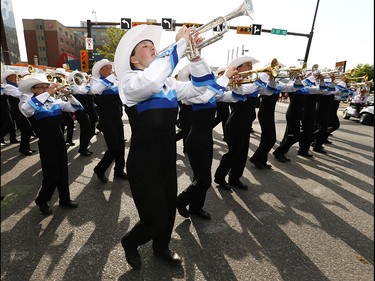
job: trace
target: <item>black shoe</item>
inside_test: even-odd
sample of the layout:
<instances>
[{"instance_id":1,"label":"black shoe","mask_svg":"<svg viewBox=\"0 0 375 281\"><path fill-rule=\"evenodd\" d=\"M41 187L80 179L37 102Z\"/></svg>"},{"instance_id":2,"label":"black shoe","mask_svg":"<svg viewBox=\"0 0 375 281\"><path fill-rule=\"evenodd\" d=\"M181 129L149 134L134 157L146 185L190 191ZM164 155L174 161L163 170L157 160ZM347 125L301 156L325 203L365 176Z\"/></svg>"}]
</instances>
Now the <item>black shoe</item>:
<instances>
[{"instance_id":1,"label":"black shoe","mask_svg":"<svg viewBox=\"0 0 375 281\"><path fill-rule=\"evenodd\" d=\"M238 179L233 180L229 179L229 185L233 187L235 187L239 189L246 190L248 190L248 186L244 184Z\"/></svg>"},{"instance_id":2,"label":"black shoe","mask_svg":"<svg viewBox=\"0 0 375 281\"><path fill-rule=\"evenodd\" d=\"M66 141L66 145L69 146L73 146L76 144L74 142L70 141L71 142Z\"/></svg>"},{"instance_id":3,"label":"black shoe","mask_svg":"<svg viewBox=\"0 0 375 281\"><path fill-rule=\"evenodd\" d=\"M179 198L178 196L177 201L177 205L176 205L178 212L181 216L185 218L189 218L190 217L190 213L188 209L187 211L186 205L183 204Z\"/></svg>"},{"instance_id":4,"label":"black shoe","mask_svg":"<svg viewBox=\"0 0 375 281\"><path fill-rule=\"evenodd\" d=\"M327 153L326 149L325 151L323 147L314 147L313 150L315 152L325 154Z\"/></svg>"},{"instance_id":5,"label":"black shoe","mask_svg":"<svg viewBox=\"0 0 375 281\"><path fill-rule=\"evenodd\" d=\"M78 203L72 200L68 200L70 201L60 201L59 204L61 207L70 208L76 208L78 207Z\"/></svg>"},{"instance_id":6,"label":"black shoe","mask_svg":"<svg viewBox=\"0 0 375 281\"><path fill-rule=\"evenodd\" d=\"M90 156L93 154L91 153L87 150L85 151L81 151L79 152L81 156Z\"/></svg>"},{"instance_id":7,"label":"black shoe","mask_svg":"<svg viewBox=\"0 0 375 281\"><path fill-rule=\"evenodd\" d=\"M16 139L12 140L10 140L11 145L12 144L21 143L21 141Z\"/></svg>"},{"instance_id":8,"label":"black shoe","mask_svg":"<svg viewBox=\"0 0 375 281\"><path fill-rule=\"evenodd\" d=\"M33 152L31 150L27 149L22 149L24 150L20 150L19 152L24 155L28 156L33 154Z\"/></svg>"},{"instance_id":9,"label":"black shoe","mask_svg":"<svg viewBox=\"0 0 375 281\"><path fill-rule=\"evenodd\" d=\"M266 163L263 165L265 169L272 169L272 165Z\"/></svg>"},{"instance_id":10,"label":"black shoe","mask_svg":"<svg viewBox=\"0 0 375 281\"><path fill-rule=\"evenodd\" d=\"M107 183L108 179L106 177L104 173L100 173L96 171L95 170L94 168L94 173L96 174L98 179L103 183Z\"/></svg>"},{"instance_id":11,"label":"black shoe","mask_svg":"<svg viewBox=\"0 0 375 281\"><path fill-rule=\"evenodd\" d=\"M276 153L274 150L273 154L276 160L277 160L282 163L284 163L287 161L283 158L283 154L281 153Z\"/></svg>"},{"instance_id":12,"label":"black shoe","mask_svg":"<svg viewBox=\"0 0 375 281\"><path fill-rule=\"evenodd\" d=\"M264 169L264 165L260 162L252 157L248 159L250 160L249 161L254 164L257 169Z\"/></svg>"},{"instance_id":13,"label":"black shoe","mask_svg":"<svg viewBox=\"0 0 375 281\"><path fill-rule=\"evenodd\" d=\"M308 158L312 158L313 156L313 155L307 152L302 151L298 151L297 153L300 157L301 156Z\"/></svg>"},{"instance_id":14,"label":"black shoe","mask_svg":"<svg viewBox=\"0 0 375 281\"><path fill-rule=\"evenodd\" d=\"M325 142L323 143L328 144L332 144L332 141L330 141L327 139L323 141Z\"/></svg>"},{"instance_id":15,"label":"black shoe","mask_svg":"<svg viewBox=\"0 0 375 281\"><path fill-rule=\"evenodd\" d=\"M141 258L139 253L136 247L129 245L130 244L126 242L126 236L123 236L121 240L121 244L125 252L125 257L129 265L135 269L140 269L141 267Z\"/></svg>"},{"instance_id":16,"label":"black shoe","mask_svg":"<svg viewBox=\"0 0 375 281\"><path fill-rule=\"evenodd\" d=\"M153 252L155 256L163 259L168 262L175 264L180 264L182 261L178 254L168 249L160 251L158 251L154 250Z\"/></svg>"},{"instance_id":17,"label":"black shoe","mask_svg":"<svg viewBox=\"0 0 375 281\"><path fill-rule=\"evenodd\" d=\"M52 211L49 205L45 202L41 202L37 199L35 199L35 202L36 204L39 208L42 214L47 216L52 214Z\"/></svg>"},{"instance_id":18,"label":"black shoe","mask_svg":"<svg viewBox=\"0 0 375 281\"><path fill-rule=\"evenodd\" d=\"M195 210L191 208L189 208L190 213L204 219L209 220L211 219L211 214L210 214L206 211L202 209L196 210Z\"/></svg>"},{"instance_id":19,"label":"black shoe","mask_svg":"<svg viewBox=\"0 0 375 281\"><path fill-rule=\"evenodd\" d=\"M128 175L124 172L118 172L114 173L114 178L124 179L126 180L128 179Z\"/></svg>"},{"instance_id":20,"label":"black shoe","mask_svg":"<svg viewBox=\"0 0 375 281\"><path fill-rule=\"evenodd\" d=\"M228 191L232 191L232 190L229 184L224 180L219 180L216 179L214 180L216 184L217 183L219 187L223 189Z\"/></svg>"}]
</instances>

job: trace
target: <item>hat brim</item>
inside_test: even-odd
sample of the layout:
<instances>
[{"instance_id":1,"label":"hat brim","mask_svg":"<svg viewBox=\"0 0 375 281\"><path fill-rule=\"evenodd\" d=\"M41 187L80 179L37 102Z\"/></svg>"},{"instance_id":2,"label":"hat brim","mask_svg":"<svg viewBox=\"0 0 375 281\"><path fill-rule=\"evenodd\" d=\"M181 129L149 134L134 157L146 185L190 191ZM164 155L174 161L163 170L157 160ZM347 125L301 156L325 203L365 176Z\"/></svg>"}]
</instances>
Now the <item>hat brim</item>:
<instances>
[{"instance_id":1,"label":"hat brim","mask_svg":"<svg viewBox=\"0 0 375 281\"><path fill-rule=\"evenodd\" d=\"M254 65L259 62L259 61L252 57L248 56L243 56L241 57L240 57L232 61L229 65L230 66L232 66L236 67L236 68L245 63L250 62Z\"/></svg>"},{"instance_id":2,"label":"hat brim","mask_svg":"<svg viewBox=\"0 0 375 281\"><path fill-rule=\"evenodd\" d=\"M8 70L4 71L1 75L1 83L5 84L7 83L6 79L8 76L16 74L16 72L12 70Z\"/></svg>"},{"instance_id":3,"label":"hat brim","mask_svg":"<svg viewBox=\"0 0 375 281\"><path fill-rule=\"evenodd\" d=\"M24 93L28 93L31 92L31 88L36 85L39 84L50 84L50 83L47 78L46 75L42 74L32 74L27 76L19 82L19 90Z\"/></svg>"},{"instance_id":4,"label":"hat brim","mask_svg":"<svg viewBox=\"0 0 375 281\"><path fill-rule=\"evenodd\" d=\"M95 63L92 69L92 77L97 78L97 79L100 78L100 72L101 68L105 66L106 65L112 65L113 67L113 62L111 62L106 59L103 59Z\"/></svg>"},{"instance_id":5,"label":"hat brim","mask_svg":"<svg viewBox=\"0 0 375 281\"><path fill-rule=\"evenodd\" d=\"M121 79L125 72L131 70L130 61L130 57L133 50L138 43L144 40L148 40L152 41L156 49L158 50L161 38L162 30L161 26L147 25L138 25L133 27L124 34L116 48L114 59L114 65L116 74L119 79Z\"/></svg>"}]
</instances>

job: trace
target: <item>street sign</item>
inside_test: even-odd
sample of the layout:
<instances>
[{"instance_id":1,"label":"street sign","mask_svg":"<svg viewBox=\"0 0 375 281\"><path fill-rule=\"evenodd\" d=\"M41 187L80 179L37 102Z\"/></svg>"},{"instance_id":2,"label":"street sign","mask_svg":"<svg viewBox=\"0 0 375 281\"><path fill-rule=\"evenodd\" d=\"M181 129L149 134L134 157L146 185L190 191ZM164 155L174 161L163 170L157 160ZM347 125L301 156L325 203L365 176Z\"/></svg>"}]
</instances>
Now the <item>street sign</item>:
<instances>
[{"instance_id":1,"label":"street sign","mask_svg":"<svg viewBox=\"0 0 375 281\"><path fill-rule=\"evenodd\" d=\"M86 50L92 50L94 49L93 44L93 39L91 38L85 38L85 44L86 42L85 46L86 44Z\"/></svg>"},{"instance_id":2,"label":"street sign","mask_svg":"<svg viewBox=\"0 0 375 281\"><path fill-rule=\"evenodd\" d=\"M162 18L162 21L161 22L163 30L173 30L172 18Z\"/></svg>"},{"instance_id":3,"label":"street sign","mask_svg":"<svg viewBox=\"0 0 375 281\"><path fill-rule=\"evenodd\" d=\"M121 29L125 29L126 30L130 29L132 25L131 18L121 18L121 24L120 22L121 28Z\"/></svg>"},{"instance_id":4,"label":"street sign","mask_svg":"<svg viewBox=\"0 0 375 281\"><path fill-rule=\"evenodd\" d=\"M271 33L272 34L281 35L285 35L283 36L287 35L287 30L279 29L272 28Z\"/></svg>"},{"instance_id":5,"label":"street sign","mask_svg":"<svg viewBox=\"0 0 375 281\"><path fill-rule=\"evenodd\" d=\"M260 27L263 25L259 24L253 24L252 27L252 34L255 35L261 35L262 28Z\"/></svg>"}]
</instances>

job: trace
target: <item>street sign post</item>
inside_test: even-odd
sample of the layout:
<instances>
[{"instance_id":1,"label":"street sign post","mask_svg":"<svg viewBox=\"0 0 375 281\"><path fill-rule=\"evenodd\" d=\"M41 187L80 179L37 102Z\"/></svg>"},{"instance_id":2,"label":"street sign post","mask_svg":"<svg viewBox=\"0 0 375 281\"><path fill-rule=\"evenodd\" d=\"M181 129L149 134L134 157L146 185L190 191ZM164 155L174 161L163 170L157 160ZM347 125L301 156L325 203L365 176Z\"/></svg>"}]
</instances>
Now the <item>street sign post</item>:
<instances>
[{"instance_id":1,"label":"street sign post","mask_svg":"<svg viewBox=\"0 0 375 281\"><path fill-rule=\"evenodd\" d=\"M271 33L272 34L281 35L285 35L283 36L287 35L287 30L279 29L272 28Z\"/></svg>"}]
</instances>

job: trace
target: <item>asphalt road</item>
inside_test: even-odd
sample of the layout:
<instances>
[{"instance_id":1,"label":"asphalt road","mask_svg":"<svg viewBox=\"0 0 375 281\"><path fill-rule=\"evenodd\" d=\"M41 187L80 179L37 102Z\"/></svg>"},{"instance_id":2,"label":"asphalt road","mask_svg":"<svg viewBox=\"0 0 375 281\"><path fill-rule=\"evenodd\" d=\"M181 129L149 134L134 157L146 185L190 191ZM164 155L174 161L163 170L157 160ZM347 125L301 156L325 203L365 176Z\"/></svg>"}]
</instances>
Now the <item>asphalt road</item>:
<instances>
[{"instance_id":1,"label":"asphalt road","mask_svg":"<svg viewBox=\"0 0 375 281\"><path fill-rule=\"evenodd\" d=\"M213 187L208 191L205 209L213 215L212 221L204 221L196 217L186 220L177 213L174 231L170 245L184 259L181 266L173 267L153 257L150 242L141 247L142 269L134 272L126 262L120 240L123 234L137 222L138 218L127 181L113 179L113 167L107 175L110 181L104 186L93 173L93 169L100 159L105 147L103 136L99 134L93 138L90 150L95 151L91 157L81 157L78 153L78 123L74 134L75 146L68 148L70 174L69 178L72 197L80 204L79 208L72 210L61 209L58 205L57 190L52 200L53 216L43 217L34 202L42 179L38 153L27 157L19 155L16 144L1 146L1 194L7 196L1 203L1 280L17 281L34 280L64 280L69 281L124 280L207 280L211 281L246 280L264 281L287 280L303 281L307 280L368 281L374 279L374 127L361 125L354 119L342 120L340 107L341 128L329 139L334 143L325 146L328 155L313 153L315 157L310 160L297 155L297 146L292 147L288 155L293 160L289 163L278 163L271 153L268 158L273 170L258 170L248 161L244 175L244 182L250 186L249 190L236 190L232 193ZM191 171L188 160L182 152L182 141L178 141L177 165L179 192L190 184ZM222 141L221 126L216 126L214 133L214 151L213 174L227 145ZM278 103L276 108L277 144L284 134L286 103ZM249 157L255 151L260 139L260 127L256 119L250 142ZM130 139L130 126L124 118L126 138ZM32 148L37 149L37 140L32 138Z\"/></svg>"}]
</instances>

